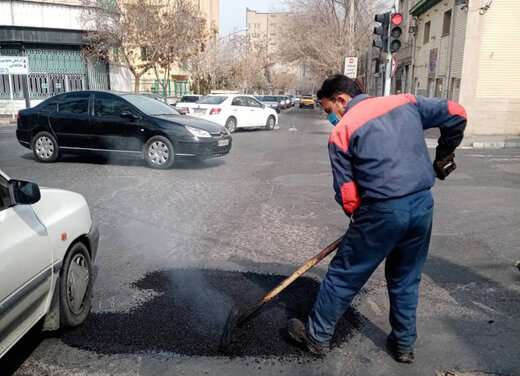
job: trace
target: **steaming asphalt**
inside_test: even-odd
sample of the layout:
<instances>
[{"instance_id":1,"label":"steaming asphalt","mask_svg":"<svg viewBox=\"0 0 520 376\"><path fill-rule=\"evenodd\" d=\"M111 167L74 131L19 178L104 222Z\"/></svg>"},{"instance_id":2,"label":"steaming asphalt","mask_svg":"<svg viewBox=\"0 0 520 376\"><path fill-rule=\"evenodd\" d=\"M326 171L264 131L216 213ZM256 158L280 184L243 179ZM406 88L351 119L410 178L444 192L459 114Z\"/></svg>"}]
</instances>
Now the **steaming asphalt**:
<instances>
[{"instance_id":1,"label":"steaming asphalt","mask_svg":"<svg viewBox=\"0 0 520 376\"><path fill-rule=\"evenodd\" d=\"M43 186L64 188L84 194L101 231L93 312L84 328L48 336L34 330L0 362L0 375L144 375L428 375L453 369L463 374L518 374L520 339L520 273L511 266L520 256L520 150L461 150L457 154L459 168L447 182L435 186L436 216L430 256L423 277L418 322L417 363L411 366L395 364L384 351L388 310L383 271L378 269L356 302L356 308L339 328L337 347L323 360L315 359L289 347L282 322L291 315L304 316L312 303L318 280L326 269L326 262L260 315L240 339L234 357L215 356L214 346L229 300L241 306L249 303L326 244L338 237L349 225L334 200L326 144L330 129L319 112L292 110L281 115L281 130L236 132L232 153L225 158L198 163L184 162L171 171L151 171L139 160L68 157L56 164L37 164L28 151L17 144L12 127L0 127L0 168L13 177L29 179Z\"/></svg>"}]
</instances>

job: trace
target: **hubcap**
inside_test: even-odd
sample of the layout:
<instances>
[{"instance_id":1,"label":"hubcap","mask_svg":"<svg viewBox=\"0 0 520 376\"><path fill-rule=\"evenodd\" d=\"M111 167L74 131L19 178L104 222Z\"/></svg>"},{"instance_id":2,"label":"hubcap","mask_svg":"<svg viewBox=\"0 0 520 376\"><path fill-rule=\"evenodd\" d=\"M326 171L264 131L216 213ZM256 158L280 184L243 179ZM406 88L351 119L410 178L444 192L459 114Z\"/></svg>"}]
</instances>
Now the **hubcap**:
<instances>
[{"instance_id":1,"label":"hubcap","mask_svg":"<svg viewBox=\"0 0 520 376\"><path fill-rule=\"evenodd\" d=\"M236 127L236 121L232 119L228 120L227 124L227 128L231 133L234 132L234 131Z\"/></svg>"},{"instance_id":2,"label":"hubcap","mask_svg":"<svg viewBox=\"0 0 520 376\"><path fill-rule=\"evenodd\" d=\"M271 118L269 118L268 124L269 128L274 128L274 120L271 116Z\"/></svg>"},{"instance_id":3,"label":"hubcap","mask_svg":"<svg viewBox=\"0 0 520 376\"><path fill-rule=\"evenodd\" d=\"M54 144L52 140L46 136L42 136L37 139L37 140L35 144L35 150L37 155L42 159L50 159L52 156L54 152L55 148Z\"/></svg>"},{"instance_id":4,"label":"hubcap","mask_svg":"<svg viewBox=\"0 0 520 376\"><path fill-rule=\"evenodd\" d=\"M160 141L155 141L150 145L148 153L151 162L155 165L159 166L164 164L168 161L169 157L169 151L168 147L164 142Z\"/></svg>"},{"instance_id":5,"label":"hubcap","mask_svg":"<svg viewBox=\"0 0 520 376\"><path fill-rule=\"evenodd\" d=\"M78 254L72 259L67 278L67 298L69 307L74 314L79 315L82 311L88 287L90 278L86 260L82 254Z\"/></svg>"}]
</instances>

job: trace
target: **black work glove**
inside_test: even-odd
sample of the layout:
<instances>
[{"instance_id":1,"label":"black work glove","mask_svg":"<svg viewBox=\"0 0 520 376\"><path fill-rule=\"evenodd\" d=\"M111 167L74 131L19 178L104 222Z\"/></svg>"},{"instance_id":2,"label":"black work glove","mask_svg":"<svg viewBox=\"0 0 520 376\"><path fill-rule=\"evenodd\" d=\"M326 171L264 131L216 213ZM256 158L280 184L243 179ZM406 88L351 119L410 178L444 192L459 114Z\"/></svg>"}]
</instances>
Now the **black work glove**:
<instances>
[{"instance_id":1,"label":"black work glove","mask_svg":"<svg viewBox=\"0 0 520 376\"><path fill-rule=\"evenodd\" d=\"M454 160L455 156L454 152L448 155L443 157L444 158L439 160L437 156L434 163L433 162L433 167L435 171L437 178L441 180L445 180L448 175L456 169L456 164Z\"/></svg>"}]
</instances>

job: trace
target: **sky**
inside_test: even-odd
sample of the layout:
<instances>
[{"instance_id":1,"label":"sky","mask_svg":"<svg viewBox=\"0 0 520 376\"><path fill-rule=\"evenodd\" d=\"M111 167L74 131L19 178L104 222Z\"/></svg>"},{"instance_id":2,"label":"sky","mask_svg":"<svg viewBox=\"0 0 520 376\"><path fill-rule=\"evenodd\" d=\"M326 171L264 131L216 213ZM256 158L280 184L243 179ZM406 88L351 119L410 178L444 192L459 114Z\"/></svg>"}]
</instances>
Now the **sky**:
<instances>
[{"instance_id":1,"label":"sky","mask_svg":"<svg viewBox=\"0 0 520 376\"><path fill-rule=\"evenodd\" d=\"M244 29L246 28L246 8L248 7L251 9L264 12L282 8L283 0L220 0L220 35L224 36L232 32Z\"/></svg>"}]
</instances>

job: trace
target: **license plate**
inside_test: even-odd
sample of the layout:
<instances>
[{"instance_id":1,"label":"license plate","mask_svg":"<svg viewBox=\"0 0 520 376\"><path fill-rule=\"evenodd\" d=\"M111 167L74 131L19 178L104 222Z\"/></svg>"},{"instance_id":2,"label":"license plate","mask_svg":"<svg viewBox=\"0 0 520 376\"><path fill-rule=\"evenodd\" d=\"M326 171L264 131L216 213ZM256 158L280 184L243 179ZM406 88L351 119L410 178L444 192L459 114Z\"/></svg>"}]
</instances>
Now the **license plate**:
<instances>
[{"instance_id":1,"label":"license plate","mask_svg":"<svg viewBox=\"0 0 520 376\"><path fill-rule=\"evenodd\" d=\"M219 147L228 146L229 144L229 140L225 139L227 140L220 140L218 141L218 145Z\"/></svg>"}]
</instances>

